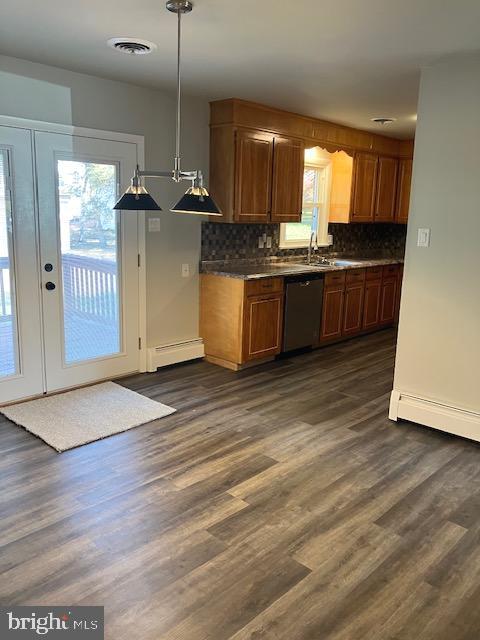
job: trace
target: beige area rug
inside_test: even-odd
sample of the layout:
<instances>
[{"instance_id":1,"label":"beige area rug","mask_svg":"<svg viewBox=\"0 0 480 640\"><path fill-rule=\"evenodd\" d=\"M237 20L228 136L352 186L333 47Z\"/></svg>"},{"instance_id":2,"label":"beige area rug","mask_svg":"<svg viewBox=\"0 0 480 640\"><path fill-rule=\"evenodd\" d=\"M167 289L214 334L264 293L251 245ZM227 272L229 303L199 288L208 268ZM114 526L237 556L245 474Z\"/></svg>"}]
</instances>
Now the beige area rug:
<instances>
[{"instance_id":1,"label":"beige area rug","mask_svg":"<svg viewBox=\"0 0 480 640\"><path fill-rule=\"evenodd\" d=\"M60 452L110 436L174 413L175 409L155 401L112 382L100 384L0 408L0 412L12 421L40 438Z\"/></svg>"}]
</instances>

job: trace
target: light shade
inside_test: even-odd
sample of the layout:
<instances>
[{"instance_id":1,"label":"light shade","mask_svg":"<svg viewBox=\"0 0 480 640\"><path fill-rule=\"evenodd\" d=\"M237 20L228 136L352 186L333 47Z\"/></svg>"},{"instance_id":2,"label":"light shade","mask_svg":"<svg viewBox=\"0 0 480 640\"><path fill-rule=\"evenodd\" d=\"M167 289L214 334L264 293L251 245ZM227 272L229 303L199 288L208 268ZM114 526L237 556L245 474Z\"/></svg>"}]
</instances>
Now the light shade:
<instances>
[{"instance_id":1,"label":"light shade","mask_svg":"<svg viewBox=\"0 0 480 640\"><path fill-rule=\"evenodd\" d=\"M180 213L215 216L221 216L222 214L218 207L207 191L204 187L190 187L182 197L170 210L175 213Z\"/></svg>"},{"instance_id":2,"label":"light shade","mask_svg":"<svg viewBox=\"0 0 480 640\"><path fill-rule=\"evenodd\" d=\"M144 210L154 210L161 211L161 208L143 186L135 186L131 185L125 192L112 209L117 210L129 210L133 211Z\"/></svg>"}]
</instances>

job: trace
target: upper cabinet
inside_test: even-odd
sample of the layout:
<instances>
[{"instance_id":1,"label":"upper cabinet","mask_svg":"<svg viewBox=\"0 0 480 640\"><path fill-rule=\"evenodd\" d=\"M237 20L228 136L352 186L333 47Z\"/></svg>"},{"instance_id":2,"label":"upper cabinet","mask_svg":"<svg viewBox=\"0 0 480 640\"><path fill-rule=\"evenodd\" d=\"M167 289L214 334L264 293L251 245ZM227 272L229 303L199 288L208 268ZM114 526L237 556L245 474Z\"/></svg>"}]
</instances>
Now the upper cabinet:
<instances>
[{"instance_id":1,"label":"upper cabinet","mask_svg":"<svg viewBox=\"0 0 480 640\"><path fill-rule=\"evenodd\" d=\"M304 141L271 134L267 132L236 127L223 127L218 129L212 129L210 152L210 191L223 213L222 221L244 223L289 222L299 222L301 218L304 158Z\"/></svg>"},{"instance_id":2,"label":"upper cabinet","mask_svg":"<svg viewBox=\"0 0 480 640\"><path fill-rule=\"evenodd\" d=\"M305 147L303 141L281 137L275 137L274 142L271 217L271 222L297 222L301 220L302 210L303 180Z\"/></svg>"},{"instance_id":3,"label":"upper cabinet","mask_svg":"<svg viewBox=\"0 0 480 640\"><path fill-rule=\"evenodd\" d=\"M413 160L409 158L402 158L399 162L398 187L396 220L400 223L407 223L408 219L412 173Z\"/></svg>"},{"instance_id":4,"label":"upper cabinet","mask_svg":"<svg viewBox=\"0 0 480 640\"><path fill-rule=\"evenodd\" d=\"M273 136L249 131L237 131L235 145L234 204L234 219L238 222L268 222L270 217L273 150Z\"/></svg>"},{"instance_id":5,"label":"upper cabinet","mask_svg":"<svg viewBox=\"0 0 480 640\"><path fill-rule=\"evenodd\" d=\"M356 153L354 159L354 166L352 184L352 192L350 216L350 221L355 222L374 222L376 187L377 183L378 163L378 156L368 153Z\"/></svg>"},{"instance_id":6,"label":"upper cabinet","mask_svg":"<svg viewBox=\"0 0 480 640\"><path fill-rule=\"evenodd\" d=\"M303 174L305 162L305 149L318 147L331 156L330 174L330 222L359 223L407 222L413 142L397 140L241 100L231 99L211 102L209 189L224 215L214 220L220 222L257 223L274 222L300 222L302 213Z\"/></svg>"},{"instance_id":7,"label":"upper cabinet","mask_svg":"<svg viewBox=\"0 0 480 640\"><path fill-rule=\"evenodd\" d=\"M398 158L384 157L380 156L378 159L375 204L374 218L375 222L394 222L395 218L396 206L397 178L398 170Z\"/></svg>"}]
</instances>

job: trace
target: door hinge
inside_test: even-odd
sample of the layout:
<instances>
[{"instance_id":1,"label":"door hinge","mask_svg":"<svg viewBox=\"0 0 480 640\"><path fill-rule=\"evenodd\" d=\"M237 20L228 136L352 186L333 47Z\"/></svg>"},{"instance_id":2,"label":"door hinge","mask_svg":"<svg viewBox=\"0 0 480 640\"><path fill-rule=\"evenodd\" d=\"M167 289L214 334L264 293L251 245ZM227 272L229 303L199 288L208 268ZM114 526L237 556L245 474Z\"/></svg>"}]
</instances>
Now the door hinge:
<instances>
[{"instance_id":1,"label":"door hinge","mask_svg":"<svg viewBox=\"0 0 480 640\"><path fill-rule=\"evenodd\" d=\"M140 336L138 339L138 349L141 350L142 348L142 339Z\"/></svg>"},{"instance_id":2,"label":"door hinge","mask_svg":"<svg viewBox=\"0 0 480 640\"><path fill-rule=\"evenodd\" d=\"M140 267L141 265L141 255L139 254L137 254L137 266Z\"/></svg>"}]
</instances>

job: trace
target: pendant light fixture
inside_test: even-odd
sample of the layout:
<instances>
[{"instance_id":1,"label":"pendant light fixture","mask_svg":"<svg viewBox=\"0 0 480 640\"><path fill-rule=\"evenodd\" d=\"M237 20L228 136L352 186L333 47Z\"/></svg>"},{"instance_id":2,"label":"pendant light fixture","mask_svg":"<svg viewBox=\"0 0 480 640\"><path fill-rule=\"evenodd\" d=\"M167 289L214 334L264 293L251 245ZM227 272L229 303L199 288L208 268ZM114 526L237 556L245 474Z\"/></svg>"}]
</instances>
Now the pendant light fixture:
<instances>
[{"instance_id":1,"label":"pendant light fixture","mask_svg":"<svg viewBox=\"0 0 480 640\"><path fill-rule=\"evenodd\" d=\"M191 181L192 185L181 198L170 210L175 213L182 213L215 216L222 216L221 212L203 184L203 176L201 170L181 171L180 142L181 122L181 18L183 14L191 12L194 5L188 0L167 0L166 7L169 11L177 14L177 96L176 119L176 145L173 171L162 171L142 170L137 166L131 184L113 208L117 210L162 210L148 192L142 183L144 177L157 178L169 178L176 182L187 180Z\"/></svg>"}]
</instances>

